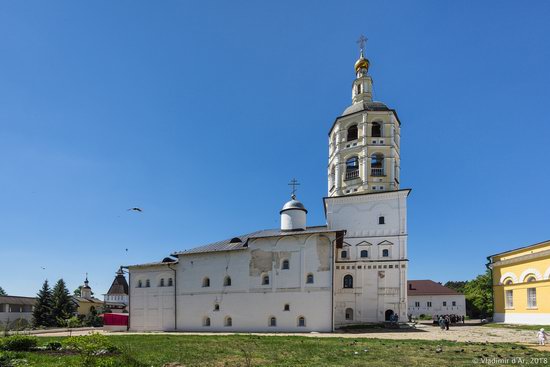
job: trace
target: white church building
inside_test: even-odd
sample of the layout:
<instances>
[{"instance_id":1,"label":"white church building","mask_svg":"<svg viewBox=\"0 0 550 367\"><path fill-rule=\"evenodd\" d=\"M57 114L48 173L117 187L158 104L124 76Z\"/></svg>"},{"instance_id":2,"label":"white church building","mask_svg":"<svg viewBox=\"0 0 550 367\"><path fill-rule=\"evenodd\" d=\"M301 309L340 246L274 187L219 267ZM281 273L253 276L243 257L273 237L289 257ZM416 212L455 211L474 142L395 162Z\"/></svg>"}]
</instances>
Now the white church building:
<instances>
[{"instance_id":1,"label":"white church building","mask_svg":"<svg viewBox=\"0 0 550 367\"><path fill-rule=\"evenodd\" d=\"M400 189L400 122L395 110L372 100L372 79L368 72L370 62L361 54L355 65L356 78L352 86L352 103L334 122L329 132L328 195L323 200L327 224L319 226L307 226L307 208L294 196L280 209L281 223L280 228L257 231L242 235L230 235L228 239L173 254L160 262L128 266L129 278L129 329L137 331L179 330L184 331L307 332L311 331L328 332L349 324L383 322L395 314L404 322L407 317L407 199L410 189Z\"/></svg>"}]
</instances>

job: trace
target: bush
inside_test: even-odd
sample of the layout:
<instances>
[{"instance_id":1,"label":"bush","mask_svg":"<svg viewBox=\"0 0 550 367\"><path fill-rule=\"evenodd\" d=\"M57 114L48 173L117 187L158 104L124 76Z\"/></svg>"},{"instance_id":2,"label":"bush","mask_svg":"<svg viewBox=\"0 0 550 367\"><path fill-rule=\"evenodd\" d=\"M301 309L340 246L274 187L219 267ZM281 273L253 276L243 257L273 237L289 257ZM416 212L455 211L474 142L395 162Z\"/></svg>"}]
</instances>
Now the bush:
<instances>
[{"instance_id":1,"label":"bush","mask_svg":"<svg viewBox=\"0 0 550 367\"><path fill-rule=\"evenodd\" d=\"M46 344L46 349L52 351L60 350L62 348L62 344L61 343L56 341L53 341Z\"/></svg>"},{"instance_id":2,"label":"bush","mask_svg":"<svg viewBox=\"0 0 550 367\"><path fill-rule=\"evenodd\" d=\"M36 347L38 343L37 337L32 336L18 335L14 335L2 339L0 343L0 349L8 351L28 351Z\"/></svg>"},{"instance_id":3,"label":"bush","mask_svg":"<svg viewBox=\"0 0 550 367\"><path fill-rule=\"evenodd\" d=\"M78 352L81 358L81 362L82 366L95 366L103 362L96 357L111 353L116 352L117 348L109 341L108 337L98 333L93 333L86 336L81 336L69 337L65 343L68 349L72 349Z\"/></svg>"}]
</instances>

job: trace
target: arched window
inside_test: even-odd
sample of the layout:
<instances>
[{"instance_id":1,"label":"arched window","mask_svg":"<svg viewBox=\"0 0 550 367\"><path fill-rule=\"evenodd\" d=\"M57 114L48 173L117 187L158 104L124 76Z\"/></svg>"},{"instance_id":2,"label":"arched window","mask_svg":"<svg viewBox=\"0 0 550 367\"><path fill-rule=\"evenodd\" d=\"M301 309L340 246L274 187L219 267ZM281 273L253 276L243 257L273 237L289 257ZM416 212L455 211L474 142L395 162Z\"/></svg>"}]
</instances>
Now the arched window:
<instances>
[{"instance_id":1,"label":"arched window","mask_svg":"<svg viewBox=\"0 0 550 367\"><path fill-rule=\"evenodd\" d=\"M368 251L366 250L361 250L360 255L361 258L367 258L368 256Z\"/></svg>"},{"instance_id":2,"label":"arched window","mask_svg":"<svg viewBox=\"0 0 550 367\"><path fill-rule=\"evenodd\" d=\"M345 319L348 320L353 320L353 309L351 308L346 308L345 313Z\"/></svg>"},{"instance_id":3,"label":"arched window","mask_svg":"<svg viewBox=\"0 0 550 367\"><path fill-rule=\"evenodd\" d=\"M203 280L202 285L202 287L210 287L210 279L207 277L206 276Z\"/></svg>"},{"instance_id":4,"label":"arched window","mask_svg":"<svg viewBox=\"0 0 550 367\"><path fill-rule=\"evenodd\" d=\"M231 284L231 278L228 276L227 275L224 279L224 286L231 286L232 282Z\"/></svg>"},{"instance_id":5,"label":"arched window","mask_svg":"<svg viewBox=\"0 0 550 367\"><path fill-rule=\"evenodd\" d=\"M536 280L535 276L532 276L532 275L528 277L526 281L527 282L535 282Z\"/></svg>"},{"instance_id":6,"label":"arched window","mask_svg":"<svg viewBox=\"0 0 550 367\"><path fill-rule=\"evenodd\" d=\"M284 307L284 311L290 311L290 305L289 304L285 304Z\"/></svg>"},{"instance_id":7,"label":"arched window","mask_svg":"<svg viewBox=\"0 0 550 367\"><path fill-rule=\"evenodd\" d=\"M382 252L382 257L389 257L389 251L388 249L384 249Z\"/></svg>"},{"instance_id":8,"label":"arched window","mask_svg":"<svg viewBox=\"0 0 550 367\"><path fill-rule=\"evenodd\" d=\"M506 285L510 285L514 283L513 282L512 279L508 278L508 279L504 281L505 286Z\"/></svg>"},{"instance_id":9,"label":"arched window","mask_svg":"<svg viewBox=\"0 0 550 367\"><path fill-rule=\"evenodd\" d=\"M335 166L332 166L330 171L329 178L329 189L332 189L335 185L335 178L336 180L335 173Z\"/></svg>"},{"instance_id":10,"label":"arched window","mask_svg":"<svg viewBox=\"0 0 550 367\"><path fill-rule=\"evenodd\" d=\"M146 279L146 287L150 287L150 280L148 279Z\"/></svg>"},{"instance_id":11,"label":"arched window","mask_svg":"<svg viewBox=\"0 0 550 367\"><path fill-rule=\"evenodd\" d=\"M164 278L161 278L160 281L159 287L160 285L160 287L164 287L165 285Z\"/></svg>"},{"instance_id":12,"label":"arched window","mask_svg":"<svg viewBox=\"0 0 550 367\"><path fill-rule=\"evenodd\" d=\"M352 125L348 128L347 136L347 140L348 142L350 141L357 140L358 136L358 128L356 124Z\"/></svg>"},{"instance_id":13,"label":"arched window","mask_svg":"<svg viewBox=\"0 0 550 367\"><path fill-rule=\"evenodd\" d=\"M353 179L359 177L359 160L357 156L355 156L346 160L346 173L345 178L348 179Z\"/></svg>"},{"instance_id":14,"label":"arched window","mask_svg":"<svg viewBox=\"0 0 550 367\"><path fill-rule=\"evenodd\" d=\"M342 250L341 253L341 258L347 258L348 256L348 254L346 250Z\"/></svg>"},{"instance_id":15,"label":"arched window","mask_svg":"<svg viewBox=\"0 0 550 367\"><path fill-rule=\"evenodd\" d=\"M353 288L353 278L352 276L348 274L349 275L345 275L343 279L343 288Z\"/></svg>"},{"instance_id":16,"label":"arched window","mask_svg":"<svg viewBox=\"0 0 550 367\"><path fill-rule=\"evenodd\" d=\"M282 269L284 270L288 270L290 268L289 265L289 260L284 260L282 263Z\"/></svg>"},{"instance_id":17,"label":"arched window","mask_svg":"<svg viewBox=\"0 0 550 367\"><path fill-rule=\"evenodd\" d=\"M215 303L214 307L214 311L219 311L220 309L220 305L217 303Z\"/></svg>"},{"instance_id":18,"label":"arched window","mask_svg":"<svg viewBox=\"0 0 550 367\"><path fill-rule=\"evenodd\" d=\"M143 280L138 280L138 282L137 287L140 288L143 286L142 281Z\"/></svg>"},{"instance_id":19,"label":"arched window","mask_svg":"<svg viewBox=\"0 0 550 367\"><path fill-rule=\"evenodd\" d=\"M269 326L271 327L275 327L276 325L276 318L274 317L270 317L269 320Z\"/></svg>"},{"instance_id":20,"label":"arched window","mask_svg":"<svg viewBox=\"0 0 550 367\"><path fill-rule=\"evenodd\" d=\"M306 326L306 322L305 317L302 316L298 317L298 319L297 326L300 327L304 327Z\"/></svg>"},{"instance_id":21,"label":"arched window","mask_svg":"<svg viewBox=\"0 0 550 367\"><path fill-rule=\"evenodd\" d=\"M306 282L308 284L313 284L314 282L314 278L313 273L312 275L311 273L307 275Z\"/></svg>"},{"instance_id":22,"label":"arched window","mask_svg":"<svg viewBox=\"0 0 550 367\"><path fill-rule=\"evenodd\" d=\"M203 320L203 326L207 327L210 326L211 326L211 321L209 317L205 317Z\"/></svg>"},{"instance_id":23,"label":"arched window","mask_svg":"<svg viewBox=\"0 0 550 367\"><path fill-rule=\"evenodd\" d=\"M226 316L224 325L227 327L231 327L232 325L232 319L231 317L227 317Z\"/></svg>"},{"instance_id":24,"label":"arched window","mask_svg":"<svg viewBox=\"0 0 550 367\"><path fill-rule=\"evenodd\" d=\"M271 284L269 282L269 276L267 275L263 275L262 278L262 285L267 285Z\"/></svg>"},{"instance_id":25,"label":"arched window","mask_svg":"<svg viewBox=\"0 0 550 367\"><path fill-rule=\"evenodd\" d=\"M376 153L371 156L371 176L384 176L384 166L383 164L384 160L384 155L380 153Z\"/></svg>"},{"instance_id":26,"label":"arched window","mask_svg":"<svg viewBox=\"0 0 550 367\"><path fill-rule=\"evenodd\" d=\"M168 278L168 286L173 286L173 279L172 278Z\"/></svg>"},{"instance_id":27,"label":"arched window","mask_svg":"<svg viewBox=\"0 0 550 367\"><path fill-rule=\"evenodd\" d=\"M382 135L382 127L380 123L378 122L374 122L372 123L371 136L374 137L381 137Z\"/></svg>"}]
</instances>

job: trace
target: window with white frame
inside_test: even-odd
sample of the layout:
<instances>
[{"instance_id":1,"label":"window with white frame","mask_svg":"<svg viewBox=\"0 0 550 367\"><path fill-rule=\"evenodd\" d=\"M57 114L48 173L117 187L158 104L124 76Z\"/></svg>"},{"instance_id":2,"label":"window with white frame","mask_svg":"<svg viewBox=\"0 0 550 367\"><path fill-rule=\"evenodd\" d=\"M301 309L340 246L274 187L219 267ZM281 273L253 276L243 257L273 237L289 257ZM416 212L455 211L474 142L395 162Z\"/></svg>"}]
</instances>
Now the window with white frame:
<instances>
[{"instance_id":1,"label":"window with white frame","mask_svg":"<svg viewBox=\"0 0 550 367\"><path fill-rule=\"evenodd\" d=\"M427 306L428 308L432 307L432 302L430 301L427 302Z\"/></svg>"},{"instance_id":2,"label":"window with white frame","mask_svg":"<svg viewBox=\"0 0 550 367\"><path fill-rule=\"evenodd\" d=\"M420 302L419 301L415 301L415 307L420 307Z\"/></svg>"},{"instance_id":3,"label":"window with white frame","mask_svg":"<svg viewBox=\"0 0 550 367\"><path fill-rule=\"evenodd\" d=\"M527 290L528 304L528 308L536 308L537 306L537 301L536 288L528 288Z\"/></svg>"},{"instance_id":4,"label":"window with white frame","mask_svg":"<svg viewBox=\"0 0 550 367\"><path fill-rule=\"evenodd\" d=\"M513 290L506 290L505 293L506 304L506 308L513 308Z\"/></svg>"}]
</instances>

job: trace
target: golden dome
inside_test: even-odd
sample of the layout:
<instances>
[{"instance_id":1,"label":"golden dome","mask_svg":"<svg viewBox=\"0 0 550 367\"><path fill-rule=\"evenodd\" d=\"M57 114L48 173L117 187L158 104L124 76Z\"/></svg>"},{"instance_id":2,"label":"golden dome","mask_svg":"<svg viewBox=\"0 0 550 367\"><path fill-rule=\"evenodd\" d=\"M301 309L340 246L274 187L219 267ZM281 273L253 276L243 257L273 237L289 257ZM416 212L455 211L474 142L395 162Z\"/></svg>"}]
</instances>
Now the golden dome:
<instances>
[{"instance_id":1,"label":"golden dome","mask_svg":"<svg viewBox=\"0 0 550 367\"><path fill-rule=\"evenodd\" d=\"M355 66L355 70L356 72L363 68L367 69L368 72L369 64L370 64L368 59L365 58L363 54L363 52L362 50L359 59L356 61Z\"/></svg>"}]
</instances>

